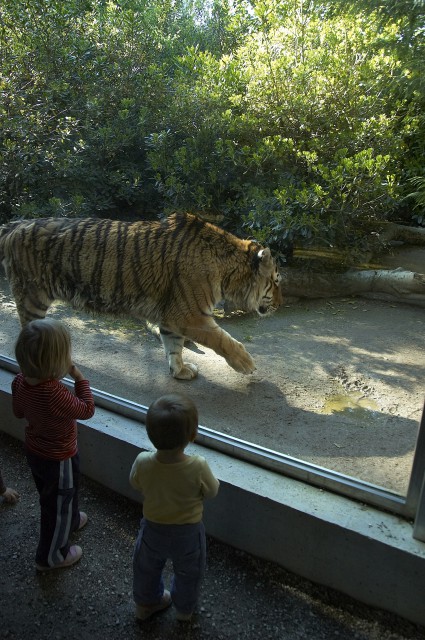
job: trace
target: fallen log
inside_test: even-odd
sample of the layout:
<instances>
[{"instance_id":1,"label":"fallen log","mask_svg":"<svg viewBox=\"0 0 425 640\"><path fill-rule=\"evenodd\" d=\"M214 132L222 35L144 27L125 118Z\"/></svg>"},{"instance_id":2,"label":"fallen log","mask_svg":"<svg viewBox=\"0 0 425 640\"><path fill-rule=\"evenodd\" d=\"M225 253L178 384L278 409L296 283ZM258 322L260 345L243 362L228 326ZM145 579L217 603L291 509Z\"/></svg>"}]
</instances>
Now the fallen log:
<instances>
[{"instance_id":1,"label":"fallen log","mask_svg":"<svg viewBox=\"0 0 425 640\"><path fill-rule=\"evenodd\" d=\"M320 273L292 268L286 268L282 274L282 294L287 297L327 298L351 295L384 300L400 303L409 304L425 307L425 275L399 268L392 270L371 270L351 269L343 273Z\"/></svg>"},{"instance_id":2,"label":"fallen log","mask_svg":"<svg viewBox=\"0 0 425 640\"><path fill-rule=\"evenodd\" d=\"M425 227L413 227L392 223L387 223L379 237L382 243L387 243L394 240L401 241L410 245L414 245L425 246Z\"/></svg>"}]
</instances>

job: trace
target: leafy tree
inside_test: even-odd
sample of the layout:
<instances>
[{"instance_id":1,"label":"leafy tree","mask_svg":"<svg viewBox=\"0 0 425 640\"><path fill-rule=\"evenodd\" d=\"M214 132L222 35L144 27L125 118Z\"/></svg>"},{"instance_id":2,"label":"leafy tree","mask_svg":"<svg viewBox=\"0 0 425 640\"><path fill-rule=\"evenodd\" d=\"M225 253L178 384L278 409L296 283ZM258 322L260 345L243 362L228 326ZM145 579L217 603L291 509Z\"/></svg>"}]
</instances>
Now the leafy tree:
<instances>
[{"instance_id":1,"label":"leafy tree","mask_svg":"<svg viewBox=\"0 0 425 640\"><path fill-rule=\"evenodd\" d=\"M153 182L149 180L145 160L145 138L168 103L169 63L177 34L167 26L176 9L171 1L153 5L130 0L119 5L111 2L98 4L80 0L64 3L59 0L17 2L5 0L2 9L2 68L1 87L3 99L0 108L2 167L0 175L1 208L3 219L14 215L77 214L107 210L119 206L139 205L143 209L151 209L157 197Z\"/></svg>"},{"instance_id":2,"label":"leafy tree","mask_svg":"<svg viewBox=\"0 0 425 640\"><path fill-rule=\"evenodd\" d=\"M357 16L326 14L321 4L262 0L252 4L253 20L244 42L232 55L219 58L191 47L179 61L179 73L173 78L177 101L168 113L167 128L157 137L151 137L149 159L156 174L157 184L170 208L220 209L234 228L240 227L242 219L246 228L284 251L287 243L311 241L349 247L354 243L362 243L371 222L381 222L397 210L400 187L397 179L409 150L406 141L406 126L414 137L417 132L414 122L400 120L400 111L409 109L405 95L393 96L394 77L399 75L400 62L397 56L388 54L388 41L394 48L401 31L394 22L382 29L377 15L361 13Z\"/></svg>"},{"instance_id":3,"label":"leafy tree","mask_svg":"<svg viewBox=\"0 0 425 640\"><path fill-rule=\"evenodd\" d=\"M351 3L290 0L127 0L94 2L90 0L3 0L0 18L0 216L5 220L18 215L81 215L131 210L147 216L178 209L221 215L224 225L239 233L254 235L284 254L293 243L331 245L350 250L368 243L371 229L392 220L423 223L424 93L423 1L394 0L377 6L368 0Z\"/></svg>"}]
</instances>

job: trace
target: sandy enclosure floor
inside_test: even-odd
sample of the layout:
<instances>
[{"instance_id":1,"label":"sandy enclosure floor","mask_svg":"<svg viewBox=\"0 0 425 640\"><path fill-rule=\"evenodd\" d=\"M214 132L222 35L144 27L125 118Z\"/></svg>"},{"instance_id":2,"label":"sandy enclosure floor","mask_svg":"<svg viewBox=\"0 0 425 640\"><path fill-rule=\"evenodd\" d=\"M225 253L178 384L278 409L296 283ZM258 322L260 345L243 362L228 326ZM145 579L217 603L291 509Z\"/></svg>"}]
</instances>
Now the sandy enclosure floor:
<instances>
[{"instance_id":1,"label":"sandy enclosure floor","mask_svg":"<svg viewBox=\"0 0 425 640\"><path fill-rule=\"evenodd\" d=\"M201 425L366 481L404 494L407 488L418 427L424 403L425 354L425 314L422 308L359 298L345 298L328 301L306 301L284 305L275 315L264 319L251 315L223 315L218 321L232 336L244 343L254 358L257 368L252 376L244 376L233 371L222 358L206 348L185 349L184 358L199 366L199 377L191 382L176 381L170 376L161 343L142 325L127 319L122 321L75 311L60 302L50 312L66 321L72 331L75 359L94 387L148 406L152 400L163 393L182 390L194 398L199 408ZM7 282L3 277L0 281L0 353L12 357L19 323Z\"/></svg>"}]
</instances>

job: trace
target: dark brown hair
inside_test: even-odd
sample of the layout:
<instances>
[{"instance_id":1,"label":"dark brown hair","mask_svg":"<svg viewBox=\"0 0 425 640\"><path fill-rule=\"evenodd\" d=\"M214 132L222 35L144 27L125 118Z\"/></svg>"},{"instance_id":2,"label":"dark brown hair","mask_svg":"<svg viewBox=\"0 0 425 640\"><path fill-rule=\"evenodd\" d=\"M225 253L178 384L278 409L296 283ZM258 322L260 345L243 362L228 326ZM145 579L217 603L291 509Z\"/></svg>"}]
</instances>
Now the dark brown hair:
<instances>
[{"instance_id":1,"label":"dark brown hair","mask_svg":"<svg viewBox=\"0 0 425 640\"><path fill-rule=\"evenodd\" d=\"M162 396L153 402L149 407L146 418L146 427L148 435L153 445L159 450L170 450L182 447L183 448L196 437L198 425L198 413L195 403L188 397L177 393Z\"/></svg>"}]
</instances>

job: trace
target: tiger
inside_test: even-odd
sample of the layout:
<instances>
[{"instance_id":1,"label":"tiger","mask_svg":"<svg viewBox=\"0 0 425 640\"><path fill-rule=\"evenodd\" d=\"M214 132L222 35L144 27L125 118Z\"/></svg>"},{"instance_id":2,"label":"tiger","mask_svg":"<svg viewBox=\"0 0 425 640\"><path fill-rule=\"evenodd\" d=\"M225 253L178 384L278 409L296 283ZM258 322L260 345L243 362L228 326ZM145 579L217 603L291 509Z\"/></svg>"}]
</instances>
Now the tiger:
<instances>
[{"instance_id":1,"label":"tiger","mask_svg":"<svg viewBox=\"0 0 425 640\"><path fill-rule=\"evenodd\" d=\"M55 299L65 301L77 309L120 316L126 315L157 325L170 371L175 379L190 380L198 375L197 365L183 360L182 354L185 341L201 344L223 357L234 370L243 374L251 374L255 369L253 359L244 346L218 325L213 314L216 304L224 300L243 311L255 311L262 317L274 312L283 302L280 285L281 277L270 250L253 240L243 239L190 213L175 213L161 219L129 222L117 220L93 218L44 218L13 221L0 226L0 255L16 304L17 311L22 327L35 318L44 318Z\"/></svg>"}]
</instances>

